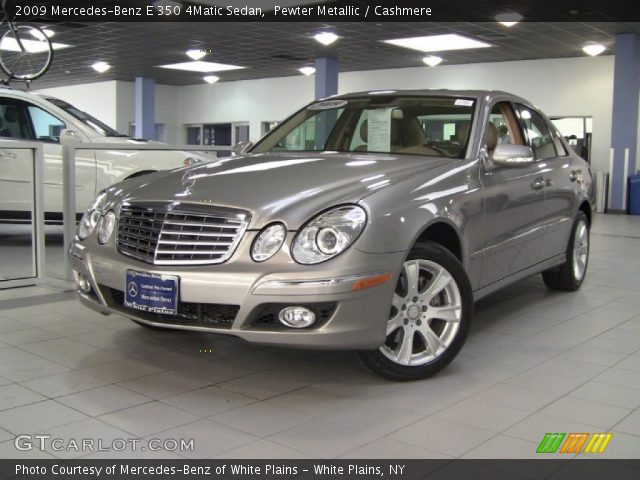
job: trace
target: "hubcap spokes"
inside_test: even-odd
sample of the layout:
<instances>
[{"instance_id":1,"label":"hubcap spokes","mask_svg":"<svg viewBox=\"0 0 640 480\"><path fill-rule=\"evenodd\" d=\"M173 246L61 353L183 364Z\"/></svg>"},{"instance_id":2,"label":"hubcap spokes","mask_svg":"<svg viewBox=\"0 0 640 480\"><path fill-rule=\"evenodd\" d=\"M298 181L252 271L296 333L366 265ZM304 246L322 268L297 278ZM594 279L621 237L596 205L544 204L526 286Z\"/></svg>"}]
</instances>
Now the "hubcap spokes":
<instances>
[{"instance_id":1,"label":"hubcap spokes","mask_svg":"<svg viewBox=\"0 0 640 480\"><path fill-rule=\"evenodd\" d=\"M585 222L581 220L577 225L574 238L573 253L573 271L575 279L579 281L583 278L587 267L589 248L589 241L588 230Z\"/></svg>"},{"instance_id":2,"label":"hubcap spokes","mask_svg":"<svg viewBox=\"0 0 640 480\"><path fill-rule=\"evenodd\" d=\"M462 312L460 291L454 279L445 268L434 262L426 260L410 260L405 263L393 297L390 318L387 325L387 340L380 350L388 358L399 365L412 366L423 365L432 361L441 355L451 344L459 328Z\"/></svg>"}]
</instances>

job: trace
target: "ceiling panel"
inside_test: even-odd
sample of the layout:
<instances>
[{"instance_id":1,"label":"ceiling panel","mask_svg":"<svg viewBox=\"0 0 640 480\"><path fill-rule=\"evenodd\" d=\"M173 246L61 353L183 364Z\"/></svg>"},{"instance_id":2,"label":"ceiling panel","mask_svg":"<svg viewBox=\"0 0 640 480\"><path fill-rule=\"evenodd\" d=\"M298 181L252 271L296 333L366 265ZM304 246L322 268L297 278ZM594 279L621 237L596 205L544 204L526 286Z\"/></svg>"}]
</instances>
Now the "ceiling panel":
<instances>
[{"instance_id":1,"label":"ceiling panel","mask_svg":"<svg viewBox=\"0 0 640 480\"><path fill-rule=\"evenodd\" d=\"M494 22L480 23L459 22L453 23L337 23L333 24L296 22L286 23L267 22L261 23L147 23L115 22L84 24L75 22L58 24L48 27L56 31L55 41L74 46L56 53L53 66L45 76L33 83L32 89L117 79L130 81L141 75L154 77L160 84L185 85L202 83L203 74L162 69L158 65L188 61L185 51L191 48L212 49L204 60L242 66L247 68L216 74L224 81L299 75L298 68L312 64L316 56L335 55L339 58L341 71L350 71L421 66L423 53L386 44L382 40L407 37L451 33L466 35L490 43L492 48L443 52L444 64L456 64L583 56L581 48L587 41L596 41L607 46L607 54L614 53L616 32L640 32L640 23L543 23L523 22L509 29ZM311 36L322 30L332 30L342 37L330 48L320 46ZM112 65L111 70L103 74L96 73L89 67L96 61L106 61Z\"/></svg>"}]
</instances>

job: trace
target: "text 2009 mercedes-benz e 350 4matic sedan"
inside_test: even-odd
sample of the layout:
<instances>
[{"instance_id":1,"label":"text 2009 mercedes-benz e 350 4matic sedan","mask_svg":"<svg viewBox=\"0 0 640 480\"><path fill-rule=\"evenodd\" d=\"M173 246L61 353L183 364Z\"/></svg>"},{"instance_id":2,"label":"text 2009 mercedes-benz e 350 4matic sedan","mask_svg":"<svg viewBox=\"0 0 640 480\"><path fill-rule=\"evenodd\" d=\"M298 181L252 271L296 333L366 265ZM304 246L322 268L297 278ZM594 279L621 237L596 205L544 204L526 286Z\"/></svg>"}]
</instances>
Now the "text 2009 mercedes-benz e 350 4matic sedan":
<instances>
[{"instance_id":1,"label":"text 2009 mercedes-benz e 350 4matic sedan","mask_svg":"<svg viewBox=\"0 0 640 480\"><path fill-rule=\"evenodd\" d=\"M422 379L444 368L460 351L470 326L473 301L524 277L541 272L546 284L552 289L577 290L585 278L594 187L588 164L572 151L549 120L526 100L499 91L416 91L359 92L316 101L291 116L244 154L170 172L160 172L116 184L99 194L79 225L70 255L82 302L100 312L118 312L146 327L184 329L233 335L255 343L303 348L354 349L376 373L395 380Z\"/></svg>"}]
</instances>

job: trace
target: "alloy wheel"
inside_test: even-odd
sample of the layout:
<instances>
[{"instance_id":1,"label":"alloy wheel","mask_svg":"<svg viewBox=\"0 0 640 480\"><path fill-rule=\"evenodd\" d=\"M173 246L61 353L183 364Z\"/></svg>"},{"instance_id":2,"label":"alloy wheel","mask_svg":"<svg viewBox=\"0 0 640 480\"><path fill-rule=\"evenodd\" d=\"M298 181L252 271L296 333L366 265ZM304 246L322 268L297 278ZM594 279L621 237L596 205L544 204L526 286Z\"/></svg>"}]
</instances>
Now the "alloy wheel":
<instances>
[{"instance_id":1,"label":"alloy wheel","mask_svg":"<svg viewBox=\"0 0 640 480\"><path fill-rule=\"evenodd\" d=\"M585 220L580 220L576 226L573 248L573 273L576 280L581 281L584 276L586 270L589 250L589 240L588 229Z\"/></svg>"},{"instance_id":2,"label":"alloy wheel","mask_svg":"<svg viewBox=\"0 0 640 480\"><path fill-rule=\"evenodd\" d=\"M379 350L394 363L406 366L417 366L430 363L444 353L454 340L458 331L462 314L462 303L460 291L456 282L450 273L442 266L432 261L419 259L405 261L393 298L389 321L387 325L387 337L384 345Z\"/></svg>"}]
</instances>

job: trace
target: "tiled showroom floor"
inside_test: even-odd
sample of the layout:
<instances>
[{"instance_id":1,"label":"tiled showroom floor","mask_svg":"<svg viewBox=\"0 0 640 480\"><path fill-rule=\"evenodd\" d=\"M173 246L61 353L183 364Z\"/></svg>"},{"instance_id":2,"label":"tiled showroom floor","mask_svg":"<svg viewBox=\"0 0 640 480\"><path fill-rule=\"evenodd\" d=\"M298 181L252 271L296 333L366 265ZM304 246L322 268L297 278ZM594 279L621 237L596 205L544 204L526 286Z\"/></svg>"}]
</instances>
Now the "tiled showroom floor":
<instances>
[{"instance_id":1,"label":"tiled showroom floor","mask_svg":"<svg viewBox=\"0 0 640 480\"><path fill-rule=\"evenodd\" d=\"M499 457L532 458L544 432L614 432L604 457L638 458L640 451L640 217L598 216L595 222L588 278L578 293L549 292L536 275L477 303L474 328L460 356L437 377L421 382L398 384L381 379L366 371L353 353L300 351L255 347L231 338L181 332L157 332L146 330L119 316L104 317L81 306L71 295L46 288L27 288L0 292L0 458L48 457L52 452L14 450L13 437L25 433L47 433L64 439L163 438L194 439L195 451L180 454L189 457L259 458L336 457L364 458ZM127 451L87 455L113 457L157 457L177 454ZM73 451L55 456L78 456Z\"/></svg>"}]
</instances>

